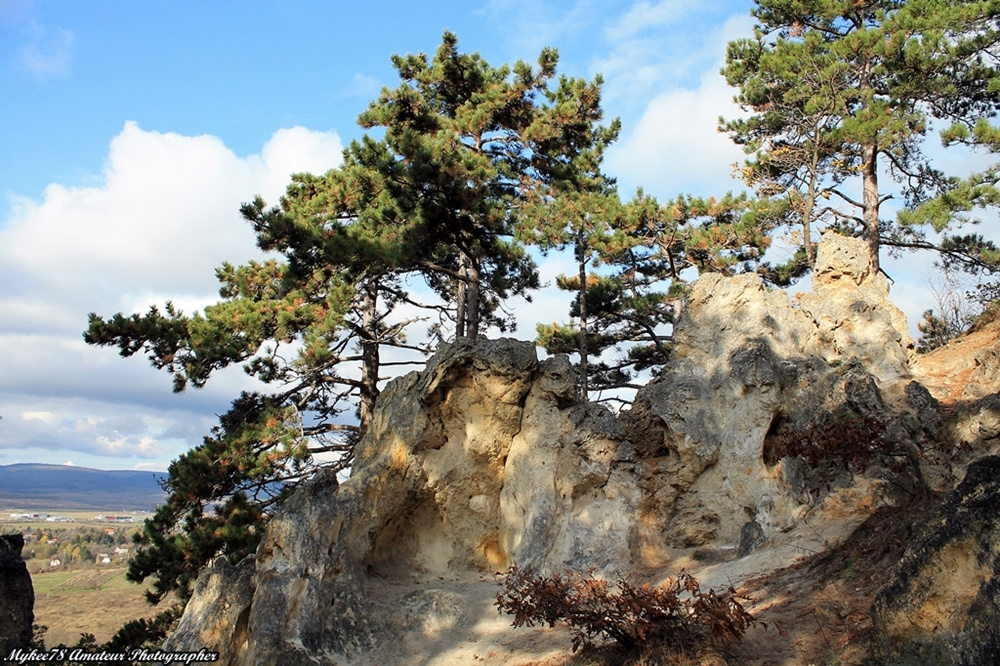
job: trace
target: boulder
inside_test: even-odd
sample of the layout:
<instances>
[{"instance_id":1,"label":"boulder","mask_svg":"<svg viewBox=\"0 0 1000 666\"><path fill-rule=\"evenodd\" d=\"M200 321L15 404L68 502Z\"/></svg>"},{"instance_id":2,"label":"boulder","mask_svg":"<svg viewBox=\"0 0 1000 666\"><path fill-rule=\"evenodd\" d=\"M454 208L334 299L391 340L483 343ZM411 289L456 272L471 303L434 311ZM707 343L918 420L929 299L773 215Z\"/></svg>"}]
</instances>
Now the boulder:
<instances>
[{"instance_id":1,"label":"boulder","mask_svg":"<svg viewBox=\"0 0 1000 666\"><path fill-rule=\"evenodd\" d=\"M34 593L31 578L22 556L24 541L23 535L19 534L0 535L0 658L5 657L14 649L27 647L32 642L34 617Z\"/></svg>"},{"instance_id":2,"label":"boulder","mask_svg":"<svg viewBox=\"0 0 1000 666\"><path fill-rule=\"evenodd\" d=\"M935 512L899 561L889 582L877 593L872 609L874 632L872 653L877 662L902 666L936 664L973 666L1000 663L1000 457L988 456L969 465L965 478Z\"/></svg>"}]
</instances>

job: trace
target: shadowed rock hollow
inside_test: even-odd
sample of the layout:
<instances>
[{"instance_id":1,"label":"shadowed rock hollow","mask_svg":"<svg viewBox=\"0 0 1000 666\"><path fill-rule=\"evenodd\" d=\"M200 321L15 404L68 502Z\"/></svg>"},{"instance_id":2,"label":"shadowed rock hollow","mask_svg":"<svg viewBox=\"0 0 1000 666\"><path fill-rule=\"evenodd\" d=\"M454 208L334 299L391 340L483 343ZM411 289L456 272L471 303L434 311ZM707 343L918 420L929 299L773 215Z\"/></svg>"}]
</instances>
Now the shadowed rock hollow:
<instances>
[{"instance_id":1,"label":"shadowed rock hollow","mask_svg":"<svg viewBox=\"0 0 1000 666\"><path fill-rule=\"evenodd\" d=\"M569 570L613 577L640 570L668 573L694 551L716 553L723 563L703 574L717 585L791 564L806 548L829 548L880 506L929 484L941 490L954 486L955 470L935 463L930 452L943 433L936 400L912 375L913 348L902 313L889 302L886 279L871 272L863 242L829 235L820 246L812 290L793 305L784 291L767 289L758 277L705 275L694 283L675 331L673 357L656 380L638 393L633 408L617 416L598 404L581 403L566 356L538 361L533 343L510 340L463 340L443 346L424 369L391 381L379 398L372 426L359 446L351 479L339 485L333 474L320 473L287 501L273 518L256 556L235 567L221 559L204 571L180 625L165 648L220 650L222 664L304 664L389 663L461 663L441 656L459 642L478 641L496 589L483 582L472 595L436 584L447 578L475 581L515 564L545 573ZM849 465L846 456L814 466L782 449L794 434L837 423L872 423L884 424L879 449L862 467Z\"/></svg>"}]
</instances>

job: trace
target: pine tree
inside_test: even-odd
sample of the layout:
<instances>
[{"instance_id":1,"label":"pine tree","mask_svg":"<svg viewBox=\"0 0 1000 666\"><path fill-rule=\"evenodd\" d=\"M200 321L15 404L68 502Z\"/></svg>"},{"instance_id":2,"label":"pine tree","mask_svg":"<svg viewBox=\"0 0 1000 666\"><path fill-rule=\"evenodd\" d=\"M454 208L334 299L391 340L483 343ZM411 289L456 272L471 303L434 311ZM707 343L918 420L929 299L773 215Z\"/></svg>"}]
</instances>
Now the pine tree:
<instances>
[{"instance_id":1,"label":"pine tree","mask_svg":"<svg viewBox=\"0 0 1000 666\"><path fill-rule=\"evenodd\" d=\"M601 166L606 148L616 139L620 130L620 122L616 119L607 126L599 125L602 118L600 104L602 79L598 76L591 84L584 80L561 77L557 89L547 94L547 107L526 133L529 143L537 158L540 181L526 193L518 237L546 251L572 248L578 274L572 277L559 276L558 287L577 293L570 314L579 321L573 351L579 354L578 372L581 395L587 400L589 389L588 363L592 334L588 331L590 287L587 267L599 265L603 258L616 251L621 239L618 231L621 207L613 181L602 172ZM547 338L547 329L539 327L539 342L551 352L565 351L565 345Z\"/></svg>"},{"instance_id":2,"label":"pine tree","mask_svg":"<svg viewBox=\"0 0 1000 666\"><path fill-rule=\"evenodd\" d=\"M624 400L615 389L637 389L636 374L646 370L656 371L669 360L671 339L665 328L676 320L687 282L708 271L730 275L745 272L775 273L761 259L770 242L769 227L761 223L761 205L744 195L726 194L722 199L681 196L663 206L640 190L629 203L609 209L616 212L596 219L611 220L606 226L614 231L593 249L603 269L583 275L561 276L556 284L561 288L579 293L584 284L586 311L579 309L580 298L574 299L569 315L581 321L586 317L586 325L538 324L538 342L550 353L575 353L581 348L580 339L586 330L586 350L596 358L616 348L616 356L588 364L588 389L602 393L607 400Z\"/></svg>"},{"instance_id":3,"label":"pine tree","mask_svg":"<svg viewBox=\"0 0 1000 666\"><path fill-rule=\"evenodd\" d=\"M923 321L916 325L921 335L917 345L917 353L927 353L943 346L962 333L962 329L957 329L953 324L936 315L933 309L923 312Z\"/></svg>"},{"instance_id":4,"label":"pine tree","mask_svg":"<svg viewBox=\"0 0 1000 666\"><path fill-rule=\"evenodd\" d=\"M552 189L556 181L567 183L580 171L581 152L577 142L596 150L595 137L596 121L600 119L599 79L592 84L562 77L552 89L558 57L554 49L543 49L535 69L520 60L512 67L493 67L478 54L460 53L456 36L445 31L441 45L432 59L423 54L392 57L402 83L397 88L385 90L358 119L365 128L384 128L384 151L375 150L375 142L355 142L348 150L348 160L380 177L393 209L424 254L418 265L430 285L452 306L456 337L479 337L490 324L506 331L513 319L504 315L503 302L513 296L526 296L539 285L536 266L517 238L527 206L540 198L563 196Z\"/></svg>"},{"instance_id":5,"label":"pine tree","mask_svg":"<svg viewBox=\"0 0 1000 666\"><path fill-rule=\"evenodd\" d=\"M863 236L877 269L881 245L941 250L954 259L984 266L993 260L995 247L975 236L954 237L935 244L927 240L918 225L932 221L939 232L954 224L957 206L942 202L987 203L994 194L996 179L982 189L947 176L932 166L921 145L933 121L951 124L944 140L980 145L992 134L988 120L998 108L996 47L1000 44L1000 8L993 2L930 0L817 0L759 0L753 14L759 21L754 38L730 43L724 75L741 90L736 100L754 116L722 125L755 155L747 165L752 183L757 178L778 190L795 190L788 199L802 202L797 213L806 225L814 222L817 197L834 199L836 204L824 210L835 218L834 226ZM881 218L881 206L893 196L901 199L905 209L922 211L891 221ZM879 178L886 171L898 188L887 194ZM859 179L860 198L845 187Z\"/></svg>"},{"instance_id":6,"label":"pine tree","mask_svg":"<svg viewBox=\"0 0 1000 666\"><path fill-rule=\"evenodd\" d=\"M324 180L307 175L296 176L280 206L269 208L259 198L240 209L255 230L260 248L284 254L284 260L272 259L236 267L225 263L218 271L221 300L200 313L185 315L168 302L163 313L154 305L145 315L116 315L106 320L93 313L84 340L93 345L117 346L124 357L144 352L154 367L173 373L175 391L204 386L217 370L236 364L274 390L270 393L242 393L220 419L220 424L203 443L172 462L166 482L167 500L143 526L127 576L137 583L154 576L153 589L146 594L154 603L173 590L186 600L200 568L220 554L235 562L256 550L268 512L318 467L317 454L334 457L323 464L337 471L350 467L354 446L368 426L378 393L381 346L402 346L405 321L389 326L384 323L394 304L408 296L399 287L399 247L390 239L373 236L370 228L348 208L345 194L358 186L345 174L334 170ZM356 410L357 423L345 413Z\"/></svg>"},{"instance_id":7,"label":"pine tree","mask_svg":"<svg viewBox=\"0 0 1000 666\"><path fill-rule=\"evenodd\" d=\"M542 50L537 72L523 62L494 69L479 56L458 53L456 36L447 33L433 61L422 55L392 58L402 84L384 92L358 119L365 128L384 127L382 140L366 136L347 147L342 166L321 176L297 173L278 205L270 208L259 198L242 206L241 212L255 231L259 248L282 257L218 268L221 301L189 316L169 304L145 313L104 318L92 313L85 339L91 344L117 347L123 356L145 353L153 366L173 374L175 391L202 386L220 369L239 364L269 389L240 395L209 437L170 466L167 502L145 524L129 574L136 582L154 576L153 602L174 589L185 598L200 567L220 553L235 561L254 550L269 511L319 466L316 454L333 454L337 462L322 464L340 471L350 466L353 448L369 424L378 395L383 346L428 351L407 342L405 332L412 320L394 321L399 304L426 308L454 318L456 336L477 337L489 326L507 327L502 304L512 295L525 295L538 285L537 268L515 237L520 212L534 190L563 176L573 148L600 115L598 86L567 79L550 91L557 59L554 49ZM421 274L450 306L417 303L404 287L407 275Z\"/></svg>"}]
</instances>

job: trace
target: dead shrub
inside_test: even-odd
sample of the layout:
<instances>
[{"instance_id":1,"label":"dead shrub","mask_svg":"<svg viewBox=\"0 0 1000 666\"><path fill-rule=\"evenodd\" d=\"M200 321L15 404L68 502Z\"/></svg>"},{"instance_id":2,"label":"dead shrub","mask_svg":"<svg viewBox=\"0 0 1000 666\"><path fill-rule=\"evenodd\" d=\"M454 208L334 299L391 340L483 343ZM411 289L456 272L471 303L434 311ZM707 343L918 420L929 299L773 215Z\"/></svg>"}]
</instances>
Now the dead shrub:
<instances>
[{"instance_id":1,"label":"dead shrub","mask_svg":"<svg viewBox=\"0 0 1000 666\"><path fill-rule=\"evenodd\" d=\"M723 650L742 638L746 630L756 622L740 602L747 601L731 587L721 592L713 590L703 591L695 578L685 572L659 588L647 584L635 585L627 579L620 579L613 587L606 581L571 573L547 577L513 566L500 582L503 589L497 596L495 604L500 612L514 616L513 627L563 623L571 629L573 651L596 648L610 640L627 650L664 650L684 654L693 654L707 647Z\"/></svg>"},{"instance_id":2,"label":"dead shrub","mask_svg":"<svg viewBox=\"0 0 1000 666\"><path fill-rule=\"evenodd\" d=\"M830 418L786 430L776 436L769 436L764 449L764 462L771 467L784 457L802 457L814 470L825 463L835 462L837 467L858 471L866 470L874 457L881 456L901 456L900 446L888 436L888 425L880 419L870 416L851 416L839 418Z\"/></svg>"}]
</instances>

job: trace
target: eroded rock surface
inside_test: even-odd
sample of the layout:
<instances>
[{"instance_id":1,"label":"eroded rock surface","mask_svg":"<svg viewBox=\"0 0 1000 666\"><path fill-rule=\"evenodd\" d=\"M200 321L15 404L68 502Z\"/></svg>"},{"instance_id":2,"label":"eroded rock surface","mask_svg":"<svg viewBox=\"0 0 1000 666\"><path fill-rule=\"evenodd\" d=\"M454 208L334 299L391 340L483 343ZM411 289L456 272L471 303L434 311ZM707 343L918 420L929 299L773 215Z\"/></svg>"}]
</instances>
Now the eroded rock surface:
<instances>
[{"instance_id":1,"label":"eroded rock surface","mask_svg":"<svg viewBox=\"0 0 1000 666\"><path fill-rule=\"evenodd\" d=\"M247 558L234 567L225 557L219 557L202 572L197 582L192 599L187 606L179 627L163 646L167 651L196 652L201 649L223 653L223 658L218 663L222 666L238 663L247 642L246 636L250 606L254 592L255 558Z\"/></svg>"},{"instance_id":2,"label":"eroded rock surface","mask_svg":"<svg viewBox=\"0 0 1000 666\"><path fill-rule=\"evenodd\" d=\"M488 575L514 564L543 572L572 570L610 577L669 563L679 549L728 549L744 563L768 563L767 550L805 524L819 544L824 544L823 515L842 522L854 512L859 523L892 488L914 487L921 481L918 446L938 427L935 399L910 375L911 346L901 313L889 302L885 278L872 272L862 241L828 236L821 245L813 291L793 307L784 291L767 289L757 276L703 276L693 285L674 335L674 355L658 379L640 391L631 410L617 416L601 406L580 402L567 357L538 360L532 342L465 340L443 346L423 370L391 381L379 399L370 430L359 445L351 478L340 485L332 474L320 473L288 500L273 518L256 556L234 569L219 564L205 572L171 646L214 644L224 664L360 663L391 646L405 658L408 644L458 640L490 607L434 583L447 577ZM892 459L905 461L900 471L876 459L860 471L836 461L820 471L781 450L789 435L809 426L878 418Z\"/></svg>"},{"instance_id":3,"label":"eroded rock surface","mask_svg":"<svg viewBox=\"0 0 1000 666\"><path fill-rule=\"evenodd\" d=\"M903 666L933 664L975 665L1000 663L1000 457L991 456L979 460L969 466L966 477L931 518L897 565L892 579L877 595L872 609L876 632L873 653L878 662Z\"/></svg>"},{"instance_id":4,"label":"eroded rock surface","mask_svg":"<svg viewBox=\"0 0 1000 666\"><path fill-rule=\"evenodd\" d=\"M908 367L913 347L902 314L889 301L885 278L873 273L861 240L827 235L819 247L813 293L800 295L801 307L793 307L784 291L768 289L756 274L728 278L714 274L704 275L693 284L684 313L674 332L674 351L660 377L639 392L632 410L623 414L623 421L644 466L641 528L648 554L667 548L739 543L742 529L757 524L756 542L794 525L830 490L830 486L856 484L862 481L846 474L837 479L819 478L798 460L767 451L794 430L874 416L886 422L888 437L896 440L902 455L915 459L910 436L897 421L914 410L905 401L905 386L913 381Z\"/></svg>"},{"instance_id":5,"label":"eroded rock surface","mask_svg":"<svg viewBox=\"0 0 1000 666\"><path fill-rule=\"evenodd\" d=\"M637 533L634 520L639 500L632 449L613 415L604 408L580 402L566 357L538 362L532 342L463 340L443 347L422 373L411 373L390 383L382 394L370 430L358 448L352 478L340 485L332 474L320 473L284 504L272 520L256 557L235 569L219 561L203 574L181 625L167 644L172 647L212 644L224 663L310 663L319 654L330 660L360 658L365 652L414 632L453 630L463 625L462 603L447 592L429 589L393 600L372 592L389 581L472 572L499 572L516 562L541 570L614 570L631 566ZM229 630L228 645L216 641Z\"/></svg>"}]
</instances>

